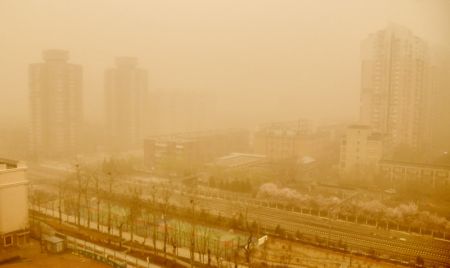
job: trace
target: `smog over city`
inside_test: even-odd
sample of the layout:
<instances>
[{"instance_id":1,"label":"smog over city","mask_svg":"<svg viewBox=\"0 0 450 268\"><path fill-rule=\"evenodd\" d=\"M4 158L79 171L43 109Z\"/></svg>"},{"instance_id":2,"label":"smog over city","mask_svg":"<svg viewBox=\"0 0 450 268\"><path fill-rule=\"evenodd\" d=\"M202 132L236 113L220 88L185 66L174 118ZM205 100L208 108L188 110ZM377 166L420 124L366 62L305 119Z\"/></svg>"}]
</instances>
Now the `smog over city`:
<instances>
[{"instance_id":1,"label":"smog over city","mask_svg":"<svg viewBox=\"0 0 450 268\"><path fill-rule=\"evenodd\" d=\"M162 1L140 0L0 0L0 267L218 267L252 268L261 267L450 267L450 0L170 0Z\"/></svg>"}]
</instances>

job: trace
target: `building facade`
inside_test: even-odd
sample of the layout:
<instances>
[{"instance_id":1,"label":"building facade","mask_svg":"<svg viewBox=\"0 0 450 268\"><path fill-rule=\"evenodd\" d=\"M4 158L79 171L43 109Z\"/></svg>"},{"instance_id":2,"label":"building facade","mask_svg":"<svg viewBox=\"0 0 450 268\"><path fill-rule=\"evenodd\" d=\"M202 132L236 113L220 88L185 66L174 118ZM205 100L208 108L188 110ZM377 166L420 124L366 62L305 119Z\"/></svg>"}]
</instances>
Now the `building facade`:
<instances>
[{"instance_id":1,"label":"building facade","mask_svg":"<svg viewBox=\"0 0 450 268\"><path fill-rule=\"evenodd\" d=\"M259 129L254 133L253 146L256 153L266 155L268 159L274 161L298 158L299 156L311 154L311 149L313 142L313 140L311 136L312 130L311 122L307 120L297 120L299 121L279 122L261 125Z\"/></svg>"},{"instance_id":2,"label":"building facade","mask_svg":"<svg viewBox=\"0 0 450 268\"><path fill-rule=\"evenodd\" d=\"M361 123L370 126L376 131L385 134L387 145L392 148L402 145L407 146L416 151L422 151L429 143L430 137L429 128L427 127L429 107L429 58L427 44L421 39L411 33L408 29L395 25L390 25L386 28L370 35L362 44L362 74L360 118Z\"/></svg>"},{"instance_id":3,"label":"building facade","mask_svg":"<svg viewBox=\"0 0 450 268\"><path fill-rule=\"evenodd\" d=\"M115 68L108 69L105 74L106 113L107 131L109 148L115 151L118 151L137 148L142 146L145 126L145 112L147 96L147 71L137 67L137 59L129 57L117 57L115 63Z\"/></svg>"},{"instance_id":4,"label":"building facade","mask_svg":"<svg viewBox=\"0 0 450 268\"><path fill-rule=\"evenodd\" d=\"M5 159L0 159L0 248L16 245L20 245L26 243L29 233L28 208L28 182L26 179L26 167L22 164L16 161Z\"/></svg>"},{"instance_id":5,"label":"building facade","mask_svg":"<svg viewBox=\"0 0 450 268\"><path fill-rule=\"evenodd\" d=\"M68 51L60 50L47 50L43 52L44 63L39 63L31 64L29 68L29 77L30 99L31 123L30 143L31 155L35 158L49 158L70 156L77 153L80 144L80 133L82 117L82 67L78 65L68 63L69 55Z\"/></svg>"},{"instance_id":6,"label":"building facade","mask_svg":"<svg viewBox=\"0 0 450 268\"><path fill-rule=\"evenodd\" d=\"M450 187L450 165L442 165L422 163L408 162L389 160L381 160L379 166L380 170L380 174L384 179L388 179L394 185L405 183L411 184L412 183L426 185L431 185L434 187Z\"/></svg>"},{"instance_id":7,"label":"building facade","mask_svg":"<svg viewBox=\"0 0 450 268\"><path fill-rule=\"evenodd\" d=\"M373 131L370 126L362 125L350 125L347 129L341 143L340 157L339 162L339 170L341 175L357 174L362 172L367 173L371 171L375 172L378 166L378 163L382 157L383 153L383 140L381 134Z\"/></svg>"},{"instance_id":8,"label":"building facade","mask_svg":"<svg viewBox=\"0 0 450 268\"><path fill-rule=\"evenodd\" d=\"M242 152L248 150L248 132L244 130L235 129L231 130L221 130L183 133L159 136L152 137L145 140L144 145L144 158L146 166L149 170L163 170L177 173L189 172L198 167L218 157L234 152Z\"/></svg>"},{"instance_id":9,"label":"building facade","mask_svg":"<svg viewBox=\"0 0 450 268\"><path fill-rule=\"evenodd\" d=\"M445 51L438 51L433 54L433 61L431 71L431 85L432 91L430 101L431 112L430 125L433 151L440 153L445 152L450 152L450 124L446 122L446 120L450 114L450 50Z\"/></svg>"}]
</instances>

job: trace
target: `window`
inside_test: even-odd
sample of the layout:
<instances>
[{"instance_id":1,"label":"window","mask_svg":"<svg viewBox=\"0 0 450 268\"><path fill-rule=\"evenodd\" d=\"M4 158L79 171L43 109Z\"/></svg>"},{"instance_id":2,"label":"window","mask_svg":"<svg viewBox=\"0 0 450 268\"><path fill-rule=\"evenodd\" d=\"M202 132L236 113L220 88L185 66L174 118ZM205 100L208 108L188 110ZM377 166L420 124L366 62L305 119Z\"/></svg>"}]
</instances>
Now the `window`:
<instances>
[{"instance_id":1,"label":"window","mask_svg":"<svg viewBox=\"0 0 450 268\"><path fill-rule=\"evenodd\" d=\"M12 246L13 244L13 236L11 235L6 235L8 236L4 236L4 245L5 247Z\"/></svg>"}]
</instances>

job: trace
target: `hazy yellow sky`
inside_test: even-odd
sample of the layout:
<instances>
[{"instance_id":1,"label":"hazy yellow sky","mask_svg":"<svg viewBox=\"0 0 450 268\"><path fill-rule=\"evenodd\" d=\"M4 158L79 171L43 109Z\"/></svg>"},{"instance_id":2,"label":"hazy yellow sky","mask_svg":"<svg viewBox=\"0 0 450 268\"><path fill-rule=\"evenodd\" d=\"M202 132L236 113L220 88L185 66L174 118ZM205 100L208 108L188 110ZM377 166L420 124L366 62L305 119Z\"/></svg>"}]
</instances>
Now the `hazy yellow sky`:
<instances>
[{"instance_id":1,"label":"hazy yellow sky","mask_svg":"<svg viewBox=\"0 0 450 268\"><path fill-rule=\"evenodd\" d=\"M139 57L140 66L149 70L150 89L197 89L215 91L219 98L234 99L236 104L223 103L224 111L234 116L242 115L249 120L284 116L340 119L357 117L358 108L360 64L359 48L361 40L370 33L381 29L391 22L403 25L433 45L450 45L450 1L446 0L270 0L121 0L53 0L0 0L0 123L13 119L26 123L28 108L27 67L29 63L41 61L41 50L49 48L62 48L70 51L71 62L83 65L86 116L94 121L102 117L103 69L112 66L114 56L126 55Z\"/></svg>"}]
</instances>

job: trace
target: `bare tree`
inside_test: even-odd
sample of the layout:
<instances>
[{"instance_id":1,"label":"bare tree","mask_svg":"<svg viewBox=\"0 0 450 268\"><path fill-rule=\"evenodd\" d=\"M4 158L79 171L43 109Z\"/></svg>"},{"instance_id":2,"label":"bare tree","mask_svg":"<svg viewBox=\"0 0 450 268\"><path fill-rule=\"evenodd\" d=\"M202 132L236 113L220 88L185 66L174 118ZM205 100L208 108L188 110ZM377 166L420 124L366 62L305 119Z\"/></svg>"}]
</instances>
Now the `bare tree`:
<instances>
[{"instance_id":1,"label":"bare tree","mask_svg":"<svg viewBox=\"0 0 450 268\"><path fill-rule=\"evenodd\" d=\"M219 236L215 238L214 241L215 242L213 247L213 255L214 255L216 259L217 267L221 267L223 259L223 251L224 251L221 244L221 237Z\"/></svg>"},{"instance_id":2,"label":"bare tree","mask_svg":"<svg viewBox=\"0 0 450 268\"><path fill-rule=\"evenodd\" d=\"M180 227L179 223L177 224L174 223L172 227L172 230L170 234L169 242L172 247L173 260L175 264L176 263L177 253L178 242L180 229L179 227Z\"/></svg>"},{"instance_id":3,"label":"bare tree","mask_svg":"<svg viewBox=\"0 0 450 268\"><path fill-rule=\"evenodd\" d=\"M156 208L156 198L157 190L155 186L153 184L151 192L152 202L151 206L153 223L152 224L152 241L153 245L154 253L157 254L157 247L156 243L157 237L157 227Z\"/></svg>"},{"instance_id":4,"label":"bare tree","mask_svg":"<svg viewBox=\"0 0 450 268\"><path fill-rule=\"evenodd\" d=\"M68 183L67 179L59 179L58 182L58 216L59 222L61 225L62 221L63 201L64 200L68 184L67 181Z\"/></svg>"},{"instance_id":5,"label":"bare tree","mask_svg":"<svg viewBox=\"0 0 450 268\"><path fill-rule=\"evenodd\" d=\"M142 192L140 187L134 187L129 189L129 196L127 204L128 211L127 216L127 220L129 224L130 228L130 237L131 243L133 243L134 231L136 219L140 216L141 212L141 196Z\"/></svg>"},{"instance_id":6,"label":"bare tree","mask_svg":"<svg viewBox=\"0 0 450 268\"><path fill-rule=\"evenodd\" d=\"M162 215L164 227L164 240L163 247L164 257L166 260L166 250L168 239L168 232L167 215L169 207L169 201L171 194L171 193L168 188L165 188L162 193Z\"/></svg>"},{"instance_id":7,"label":"bare tree","mask_svg":"<svg viewBox=\"0 0 450 268\"><path fill-rule=\"evenodd\" d=\"M89 185L91 173L90 175L90 170L85 170L84 178L83 183L82 191L84 196L84 201L86 210L87 222L87 226L89 229L90 225L91 217L90 209L89 190Z\"/></svg>"},{"instance_id":8,"label":"bare tree","mask_svg":"<svg viewBox=\"0 0 450 268\"><path fill-rule=\"evenodd\" d=\"M100 205L101 201L100 192L101 194L100 187L100 177L98 171L94 169L91 174L92 180L94 184L95 189L94 187L96 201L96 205L97 223L97 230L100 230Z\"/></svg>"},{"instance_id":9,"label":"bare tree","mask_svg":"<svg viewBox=\"0 0 450 268\"><path fill-rule=\"evenodd\" d=\"M195 200L193 199L190 200L191 205L192 221L192 229L190 241L190 260L191 268L195 267L194 266L195 256L195 240L196 234L195 215Z\"/></svg>"},{"instance_id":10,"label":"bare tree","mask_svg":"<svg viewBox=\"0 0 450 268\"><path fill-rule=\"evenodd\" d=\"M211 236L210 230L207 228L203 228L200 230L200 234L196 235L198 236L197 243L197 248L201 258L201 262L204 263L205 263L205 255L208 253L210 244ZM209 260L210 263L210 258L208 258Z\"/></svg>"},{"instance_id":11,"label":"bare tree","mask_svg":"<svg viewBox=\"0 0 450 268\"><path fill-rule=\"evenodd\" d=\"M251 267L252 263L252 259L251 259L255 250L255 246L253 242L253 231L250 231L250 233L247 239L246 243L243 248L246 261L249 267Z\"/></svg>"},{"instance_id":12,"label":"bare tree","mask_svg":"<svg viewBox=\"0 0 450 268\"><path fill-rule=\"evenodd\" d=\"M108 185L107 194L107 199L106 197L107 203L107 222L108 234L111 234L112 220L112 213L111 208L112 210L113 192L113 184L115 183L115 179L111 171L108 171L107 174L107 187Z\"/></svg>"},{"instance_id":13,"label":"bare tree","mask_svg":"<svg viewBox=\"0 0 450 268\"><path fill-rule=\"evenodd\" d=\"M119 231L119 248L122 248L123 234L123 227L125 223L125 222L122 217L121 219L116 218L117 227Z\"/></svg>"},{"instance_id":14,"label":"bare tree","mask_svg":"<svg viewBox=\"0 0 450 268\"><path fill-rule=\"evenodd\" d=\"M76 220L78 225L80 225L81 215L81 206L82 188L82 180L80 172L80 166L77 162L77 164L75 164L75 168L76 172L75 176L76 182L77 199L76 206Z\"/></svg>"}]
</instances>

